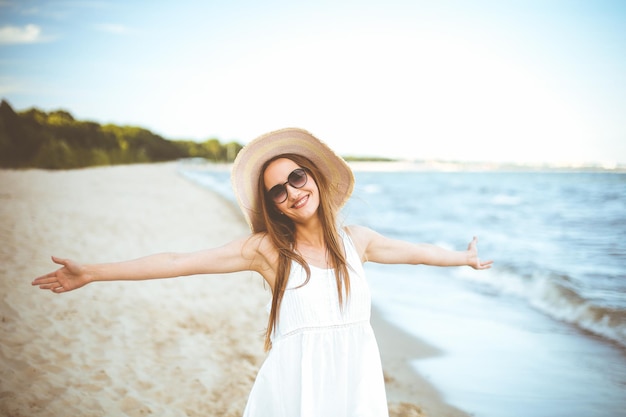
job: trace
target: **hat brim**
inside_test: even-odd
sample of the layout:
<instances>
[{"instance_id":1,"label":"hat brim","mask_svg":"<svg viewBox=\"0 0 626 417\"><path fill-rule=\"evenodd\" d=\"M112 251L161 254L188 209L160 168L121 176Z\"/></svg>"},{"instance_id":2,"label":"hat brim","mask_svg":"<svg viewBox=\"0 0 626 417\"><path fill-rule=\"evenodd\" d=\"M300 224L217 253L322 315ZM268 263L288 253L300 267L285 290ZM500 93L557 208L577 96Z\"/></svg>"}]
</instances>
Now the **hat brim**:
<instances>
[{"instance_id":1,"label":"hat brim","mask_svg":"<svg viewBox=\"0 0 626 417\"><path fill-rule=\"evenodd\" d=\"M287 128L265 134L255 139L245 146L238 154L232 167L231 178L233 189L240 207L253 233L267 231L261 211L261 203L257 188L258 179L261 174L261 170L266 161L283 154L293 153L303 156L312 161L328 181L332 192L330 196L337 208L341 208L347 201L352 193L355 182L353 172L344 159L337 155L330 147L307 131L297 128Z\"/></svg>"}]
</instances>

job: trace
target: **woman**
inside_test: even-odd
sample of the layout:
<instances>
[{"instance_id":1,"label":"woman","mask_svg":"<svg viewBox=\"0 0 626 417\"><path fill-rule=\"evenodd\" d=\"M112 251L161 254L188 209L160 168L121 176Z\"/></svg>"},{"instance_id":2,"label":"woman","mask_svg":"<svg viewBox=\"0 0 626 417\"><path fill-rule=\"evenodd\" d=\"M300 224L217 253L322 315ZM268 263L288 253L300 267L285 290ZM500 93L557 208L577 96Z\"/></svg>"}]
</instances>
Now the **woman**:
<instances>
[{"instance_id":1,"label":"woman","mask_svg":"<svg viewBox=\"0 0 626 417\"><path fill-rule=\"evenodd\" d=\"M269 354L259 371L243 416L295 417L300 416L379 417L388 416L383 375L378 349L370 323L370 295L362 266L364 262L421 264L443 266L467 265L476 269L489 269L492 261L479 261L475 237L465 251L451 251L428 244L415 244L387 238L365 227L355 226L339 227L337 214L352 193L354 177L348 165L325 144L304 130L291 128L268 133L254 140L239 153L232 169L232 184L240 206L252 231L251 235L216 248L185 254L163 253L120 263L84 265L66 259L52 258L62 268L34 280L32 284L59 294L73 290L95 281L152 279L198 274L224 273L251 270L259 273L273 291L265 344Z\"/></svg>"}]
</instances>

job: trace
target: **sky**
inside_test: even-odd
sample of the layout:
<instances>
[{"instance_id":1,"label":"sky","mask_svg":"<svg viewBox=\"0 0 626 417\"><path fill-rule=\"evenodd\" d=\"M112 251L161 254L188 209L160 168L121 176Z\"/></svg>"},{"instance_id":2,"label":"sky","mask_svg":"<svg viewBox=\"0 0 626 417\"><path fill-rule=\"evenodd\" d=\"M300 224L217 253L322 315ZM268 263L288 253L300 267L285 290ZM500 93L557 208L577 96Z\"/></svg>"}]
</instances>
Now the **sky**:
<instances>
[{"instance_id":1,"label":"sky","mask_svg":"<svg viewBox=\"0 0 626 417\"><path fill-rule=\"evenodd\" d=\"M343 155L380 156L406 159L564 164L626 164L626 1L587 0L499 0L495 1L413 0L226 1L0 0L0 94L16 111L36 107L46 111L65 109L81 120L139 126L171 139L238 141L243 144L268 131L294 126L307 129Z\"/></svg>"}]
</instances>

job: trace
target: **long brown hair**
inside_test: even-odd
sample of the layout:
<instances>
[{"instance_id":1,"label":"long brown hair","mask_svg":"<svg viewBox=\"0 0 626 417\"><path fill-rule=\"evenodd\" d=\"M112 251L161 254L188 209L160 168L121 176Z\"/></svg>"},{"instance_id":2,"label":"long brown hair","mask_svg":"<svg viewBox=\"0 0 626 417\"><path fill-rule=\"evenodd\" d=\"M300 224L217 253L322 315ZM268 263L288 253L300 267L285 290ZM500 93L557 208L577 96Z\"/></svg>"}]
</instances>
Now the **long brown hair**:
<instances>
[{"instance_id":1,"label":"long brown hair","mask_svg":"<svg viewBox=\"0 0 626 417\"><path fill-rule=\"evenodd\" d=\"M277 273L273 290L271 308L265 338L265 351L271 349L271 336L278 324L280 307L287 284L293 260L298 263L306 270L307 278L302 285L306 285L310 279L311 271L305 259L295 251L295 223L288 217L281 214L272 200L267 197L264 181L264 172L273 161L283 158L289 159L305 170L310 177L315 181L319 190L320 202L317 212L323 230L327 253L330 265L335 271L336 282L340 305L343 305L344 296L349 296L350 286L346 256L338 234L337 217L338 209L329 197L332 188L326 178L310 160L303 156L296 154L283 154L266 161L262 168L258 181L257 193L260 197L262 213L266 227L267 235L278 252L278 258Z\"/></svg>"}]
</instances>

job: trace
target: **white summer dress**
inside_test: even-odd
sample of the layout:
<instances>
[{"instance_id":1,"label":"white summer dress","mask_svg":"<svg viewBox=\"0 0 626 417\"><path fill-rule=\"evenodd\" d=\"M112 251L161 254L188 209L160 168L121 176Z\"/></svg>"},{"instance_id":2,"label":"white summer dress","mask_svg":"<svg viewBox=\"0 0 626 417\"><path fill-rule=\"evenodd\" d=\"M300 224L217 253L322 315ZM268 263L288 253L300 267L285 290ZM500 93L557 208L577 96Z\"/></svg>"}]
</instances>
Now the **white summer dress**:
<instances>
[{"instance_id":1,"label":"white summer dress","mask_svg":"<svg viewBox=\"0 0 626 417\"><path fill-rule=\"evenodd\" d=\"M306 271L297 263L293 263L280 311L278 326L272 338L272 348L259 371L244 412L244 417L388 417L388 412L382 368L377 343L370 323L371 301L370 293L359 257L350 237L342 230L340 234L345 246L350 276L350 294L342 310L339 303L334 270L311 267L311 279L306 285L299 287L306 280Z\"/></svg>"}]
</instances>

